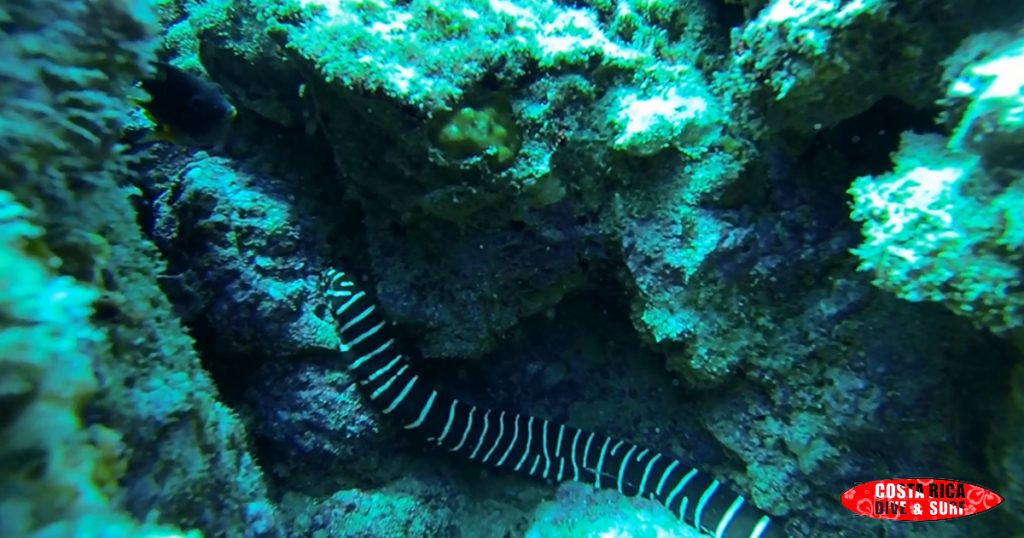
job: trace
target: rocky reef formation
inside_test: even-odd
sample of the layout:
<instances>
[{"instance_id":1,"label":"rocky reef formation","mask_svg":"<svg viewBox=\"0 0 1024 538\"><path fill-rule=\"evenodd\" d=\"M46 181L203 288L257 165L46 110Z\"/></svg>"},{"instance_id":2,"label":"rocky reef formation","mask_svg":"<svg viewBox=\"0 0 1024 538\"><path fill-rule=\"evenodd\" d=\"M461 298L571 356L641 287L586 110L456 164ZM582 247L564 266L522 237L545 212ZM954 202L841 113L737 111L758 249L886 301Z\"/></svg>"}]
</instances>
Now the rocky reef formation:
<instances>
[{"instance_id":1,"label":"rocky reef formation","mask_svg":"<svg viewBox=\"0 0 1024 538\"><path fill-rule=\"evenodd\" d=\"M5 436L22 440L0 455L21 471L0 505L15 534L80 525L84 507L104 517L88 524L170 534L166 524L214 535L469 536L596 536L617 528L636 536L691 536L658 505L567 484L557 490L519 478L488 475L418 446L367 407L344 367L317 282L326 267L344 267L367 287L422 361L430 380L472 401L599 430L671 452L731 481L762 509L787 520L791 536L1003 536L1023 525L1021 437L1022 229L1021 7L1012 2L811 1L601 0L584 1L286 0L124 2L89 0L81 12L62 5L0 7L11 20L0 89L17 98L4 108L0 189L0 267L10 281L0 291ZM145 76L154 57L216 82L239 111L232 137L216 149L119 142L123 123L144 131L145 120L129 118L133 81ZM941 475L983 484L1005 495L1008 510L928 529L851 517L836 510L839 493L860 481L915 475ZM70 500L45 518L32 515L42 496L56 490ZM70 31L94 23L102 18L107 35ZM58 46L38 52L40 38Z\"/></svg>"}]
</instances>

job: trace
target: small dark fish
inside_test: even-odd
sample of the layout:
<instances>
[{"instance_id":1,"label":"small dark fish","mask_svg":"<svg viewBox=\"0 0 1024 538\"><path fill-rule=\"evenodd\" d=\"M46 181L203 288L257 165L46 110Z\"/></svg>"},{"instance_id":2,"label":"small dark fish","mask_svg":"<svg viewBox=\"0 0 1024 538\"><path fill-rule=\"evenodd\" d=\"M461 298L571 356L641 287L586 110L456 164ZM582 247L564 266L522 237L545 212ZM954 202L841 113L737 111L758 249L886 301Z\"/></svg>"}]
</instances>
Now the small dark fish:
<instances>
[{"instance_id":1,"label":"small dark fish","mask_svg":"<svg viewBox=\"0 0 1024 538\"><path fill-rule=\"evenodd\" d=\"M215 146L223 142L237 113L235 107L229 102L218 85L164 62L157 62L155 76L141 81L141 88L150 95L148 100L138 103L156 126L155 138L193 146Z\"/></svg>"}]
</instances>

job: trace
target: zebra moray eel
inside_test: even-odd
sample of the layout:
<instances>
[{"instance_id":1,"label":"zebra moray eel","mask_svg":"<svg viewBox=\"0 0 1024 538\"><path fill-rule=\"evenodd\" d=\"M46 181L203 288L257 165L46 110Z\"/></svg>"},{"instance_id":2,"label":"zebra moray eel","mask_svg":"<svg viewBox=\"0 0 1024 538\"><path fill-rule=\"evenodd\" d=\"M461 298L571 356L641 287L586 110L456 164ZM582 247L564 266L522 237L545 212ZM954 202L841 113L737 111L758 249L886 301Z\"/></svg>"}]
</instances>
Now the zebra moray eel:
<instances>
[{"instance_id":1,"label":"zebra moray eel","mask_svg":"<svg viewBox=\"0 0 1024 538\"><path fill-rule=\"evenodd\" d=\"M324 291L334 317L341 352L352 359L348 368L373 403L407 430L416 430L429 442L475 461L534 477L557 482L572 480L591 483L597 488L616 488L621 494L656 499L685 522L716 538L785 538L785 533L767 515L714 478L661 453L603 435L512 412L490 410L465 403L439 392L420 379L410 361L400 353L387 325L366 293L343 273L332 269L325 274Z\"/></svg>"}]
</instances>

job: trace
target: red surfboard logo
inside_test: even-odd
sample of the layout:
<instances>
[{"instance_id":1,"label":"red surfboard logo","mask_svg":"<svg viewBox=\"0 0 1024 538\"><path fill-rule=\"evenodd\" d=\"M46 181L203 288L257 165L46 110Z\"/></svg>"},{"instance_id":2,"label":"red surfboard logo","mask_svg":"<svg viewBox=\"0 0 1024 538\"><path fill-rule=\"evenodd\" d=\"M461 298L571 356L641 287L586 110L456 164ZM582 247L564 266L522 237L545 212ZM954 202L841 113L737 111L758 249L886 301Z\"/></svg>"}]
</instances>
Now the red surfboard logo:
<instances>
[{"instance_id":1,"label":"red surfboard logo","mask_svg":"<svg viewBox=\"0 0 1024 538\"><path fill-rule=\"evenodd\" d=\"M878 519L901 521L929 521L961 518L990 510L1004 501L1003 497L988 489L974 484L953 480L933 478L899 478L865 482L846 491L841 498L842 505L856 514Z\"/></svg>"}]
</instances>

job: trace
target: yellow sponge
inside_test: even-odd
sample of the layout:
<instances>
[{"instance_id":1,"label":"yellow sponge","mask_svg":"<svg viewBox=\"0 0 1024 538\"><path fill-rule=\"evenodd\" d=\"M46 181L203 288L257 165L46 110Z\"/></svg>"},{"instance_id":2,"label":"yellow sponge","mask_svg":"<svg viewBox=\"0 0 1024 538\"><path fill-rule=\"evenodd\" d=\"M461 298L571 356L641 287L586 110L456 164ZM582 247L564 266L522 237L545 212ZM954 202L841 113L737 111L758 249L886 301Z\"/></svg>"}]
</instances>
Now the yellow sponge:
<instances>
[{"instance_id":1,"label":"yellow sponge","mask_svg":"<svg viewBox=\"0 0 1024 538\"><path fill-rule=\"evenodd\" d=\"M434 130L433 139L435 146L450 157L460 159L482 157L490 165L503 168L509 165L515 157L520 147L519 133L511 114L511 106L498 102L491 102L479 107L466 105L441 118Z\"/></svg>"}]
</instances>

